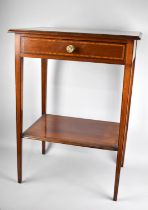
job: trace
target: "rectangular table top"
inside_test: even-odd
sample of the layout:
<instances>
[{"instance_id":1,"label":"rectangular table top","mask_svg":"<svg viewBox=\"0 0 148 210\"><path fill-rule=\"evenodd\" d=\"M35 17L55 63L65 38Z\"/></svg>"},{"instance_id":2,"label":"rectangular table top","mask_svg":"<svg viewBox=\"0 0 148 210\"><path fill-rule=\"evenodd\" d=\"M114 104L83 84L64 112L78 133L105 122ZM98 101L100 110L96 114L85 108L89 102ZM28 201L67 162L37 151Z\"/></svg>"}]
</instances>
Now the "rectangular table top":
<instances>
[{"instance_id":1,"label":"rectangular table top","mask_svg":"<svg viewBox=\"0 0 148 210\"><path fill-rule=\"evenodd\" d=\"M123 39L127 39L140 40L142 35L142 33L141 32L129 31L106 31L95 29L79 29L63 28L45 27L36 27L34 28L26 28L14 29L10 29L9 32L17 33L34 34L59 35L59 33L63 35L72 35L76 36L83 35L90 35L95 36L98 38L110 38Z\"/></svg>"}]
</instances>

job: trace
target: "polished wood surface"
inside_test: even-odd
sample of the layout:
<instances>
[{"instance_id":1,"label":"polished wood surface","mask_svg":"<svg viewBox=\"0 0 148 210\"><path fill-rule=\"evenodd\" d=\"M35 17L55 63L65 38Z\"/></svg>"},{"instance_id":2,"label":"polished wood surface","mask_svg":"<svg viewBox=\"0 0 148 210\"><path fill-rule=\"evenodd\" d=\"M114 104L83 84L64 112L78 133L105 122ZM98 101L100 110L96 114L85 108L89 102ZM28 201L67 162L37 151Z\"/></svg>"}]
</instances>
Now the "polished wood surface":
<instances>
[{"instance_id":1,"label":"polished wood surface","mask_svg":"<svg viewBox=\"0 0 148 210\"><path fill-rule=\"evenodd\" d=\"M22 138L28 138L42 141L42 153L45 154L45 141L68 144L72 145L102 149L113 150L117 151L116 171L115 178L114 193L113 200L117 200L118 191L121 167L123 166L126 144L131 100L134 75L135 60L137 40L141 39L141 33L137 32L110 32L92 31L92 32L76 30L72 30L49 28L31 28L29 29L10 29L9 32L14 32L16 37L16 106L17 139L17 155L18 177L18 182L21 183L22 179ZM120 122L117 123L75 118L50 115L46 114L47 88L47 59L54 59L78 61L103 63L124 65L124 74L121 109ZM23 131L23 57L37 58L41 58L41 71L42 115L40 119L24 132ZM74 49L71 51L66 49Z\"/></svg>"},{"instance_id":2,"label":"polished wood surface","mask_svg":"<svg viewBox=\"0 0 148 210\"><path fill-rule=\"evenodd\" d=\"M37 34L46 34L44 35L50 34L59 36L59 32L61 36L62 35L71 35L78 36L82 35L84 37L85 35L90 36L94 36L102 38L107 38L112 39L110 38L121 39L130 39L137 40L141 39L142 34L141 32L129 31L115 31L107 30L109 31L104 30L92 29L77 29L69 28L45 27L37 27L35 28L30 28L14 29L10 29L9 32L19 33L28 34L32 34L30 33Z\"/></svg>"},{"instance_id":3,"label":"polished wood surface","mask_svg":"<svg viewBox=\"0 0 148 210\"><path fill-rule=\"evenodd\" d=\"M91 59L93 62L93 59L97 61L97 59L105 59L110 61L108 62L115 62L124 63L125 45L126 44L114 43L109 43L86 41L82 41L64 40L36 38L32 37L33 38L27 37L22 37L21 40L21 54L23 55L27 55L31 54L39 56L43 55L52 56L58 56L59 59L61 55L62 56L65 56L66 59L71 60L84 59ZM69 53L66 51L66 47L70 45L74 45L75 49L73 53Z\"/></svg>"},{"instance_id":4,"label":"polished wood surface","mask_svg":"<svg viewBox=\"0 0 148 210\"><path fill-rule=\"evenodd\" d=\"M23 133L23 137L27 137L27 138L40 140L59 143L88 147L104 149L113 150L117 150L118 135L119 129L119 123L100 121L87 119L83 119L70 117L51 115L43 115L42 117Z\"/></svg>"}]
</instances>

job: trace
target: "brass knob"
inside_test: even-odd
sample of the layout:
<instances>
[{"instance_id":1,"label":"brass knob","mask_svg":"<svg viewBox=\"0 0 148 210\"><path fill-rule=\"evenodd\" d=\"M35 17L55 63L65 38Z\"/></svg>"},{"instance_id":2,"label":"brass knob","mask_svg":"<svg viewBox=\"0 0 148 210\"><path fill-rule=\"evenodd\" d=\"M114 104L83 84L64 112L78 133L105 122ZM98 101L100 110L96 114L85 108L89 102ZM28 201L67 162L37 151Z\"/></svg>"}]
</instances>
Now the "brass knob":
<instances>
[{"instance_id":1,"label":"brass knob","mask_svg":"<svg viewBox=\"0 0 148 210\"><path fill-rule=\"evenodd\" d=\"M75 46L73 45L69 45L66 47L66 51L69 53L73 53L75 49Z\"/></svg>"}]
</instances>

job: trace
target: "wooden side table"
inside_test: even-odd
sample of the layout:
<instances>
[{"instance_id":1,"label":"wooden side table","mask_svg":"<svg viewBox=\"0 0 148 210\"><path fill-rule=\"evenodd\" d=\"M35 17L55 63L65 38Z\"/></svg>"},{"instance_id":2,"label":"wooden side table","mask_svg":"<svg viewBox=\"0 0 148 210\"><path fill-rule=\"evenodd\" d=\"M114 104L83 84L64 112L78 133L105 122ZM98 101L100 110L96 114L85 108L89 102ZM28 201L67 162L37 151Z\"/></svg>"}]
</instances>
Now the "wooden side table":
<instances>
[{"instance_id":1,"label":"wooden side table","mask_svg":"<svg viewBox=\"0 0 148 210\"><path fill-rule=\"evenodd\" d=\"M45 143L46 141L80 146L117 151L117 155L115 181L113 200L117 200L118 189L121 166L123 167L126 144L131 99L133 82L137 40L141 39L141 33L137 32L114 32L84 31L62 30L54 28L32 28L28 29L12 29L8 32L15 32L15 57L16 91L16 113L17 135L17 155L18 177L18 182L22 183L22 138L27 138L42 141L42 153L45 154ZM47 59L55 59L103 63L124 65L124 75L122 96L121 115L119 123L84 119L52 115L46 113L47 73ZM41 58L41 66L42 102L42 115L34 124L25 131L23 131L23 61L24 57L37 58Z\"/></svg>"}]
</instances>

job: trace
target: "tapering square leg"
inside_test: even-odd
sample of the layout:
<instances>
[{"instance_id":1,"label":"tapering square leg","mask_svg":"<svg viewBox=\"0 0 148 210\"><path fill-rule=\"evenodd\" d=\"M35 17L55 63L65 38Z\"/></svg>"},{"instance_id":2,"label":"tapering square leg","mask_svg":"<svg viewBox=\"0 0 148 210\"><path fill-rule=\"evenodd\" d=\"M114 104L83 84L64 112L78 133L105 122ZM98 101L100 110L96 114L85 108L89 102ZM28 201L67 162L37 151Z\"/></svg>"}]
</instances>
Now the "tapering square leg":
<instances>
[{"instance_id":1,"label":"tapering square leg","mask_svg":"<svg viewBox=\"0 0 148 210\"><path fill-rule=\"evenodd\" d=\"M22 137L23 119L23 58L20 57L20 36L18 35L16 35L16 43L15 41L16 46L15 63L15 68L16 86L16 125L17 143L17 163L18 179L18 183L21 183L22 181Z\"/></svg>"},{"instance_id":2,"label":"tapering square leg","mask_svg":"<svg viewBox=\"0 0 148 210\"><path fill-rule=\"evenodd\" d=\"M41 59L41 89L42 97L41 95L42 99L42 115L46 114L47 97L47 71L48 59ZM46 142L44 141L42 141L42 154L45 154L46 152Z\"/></svg>"},{"instance_id":3,"label":"tapering square leg","mask_svg":"<svg viewBox=\"0 0 148 210\"><path fill-rule=\"evenodd\" d=\"M132 67L131 72L132 70L131 75L130 85L129 92L129 97L128 104L127 119L127 124L125 134L124 140L124 144L122 158L122 163L121 165L123 168L125 157L126 144L127 140L128 126L129 122L130 110L131 101L132 93L133 80L134 76L135 60L135 58L132 65Z\"/></svg>"},{"instance_id":4,"label":"tapering square leg","mask_svg":"<svg viewBox=\"0 0 148 210\"><path fill-rule=\"evenodd\" d=\"M127 135L128 122L129 118L129 114L131 97L132 86L133 76L133 67L132 69L133 60L132 62L133 56L134 43L133 41L129 41L127 45L126 52L126 58L124 72L123 88L122 95L122 101L121 110L120 123L119 134L118 145L118 149L116 167L115 182L114 189L114 193L113 200L115 201L117 200L119 183L121 167L123 163L123 161L125 150L126 140L125 135Z\"/></svg>"}]
</instances>

